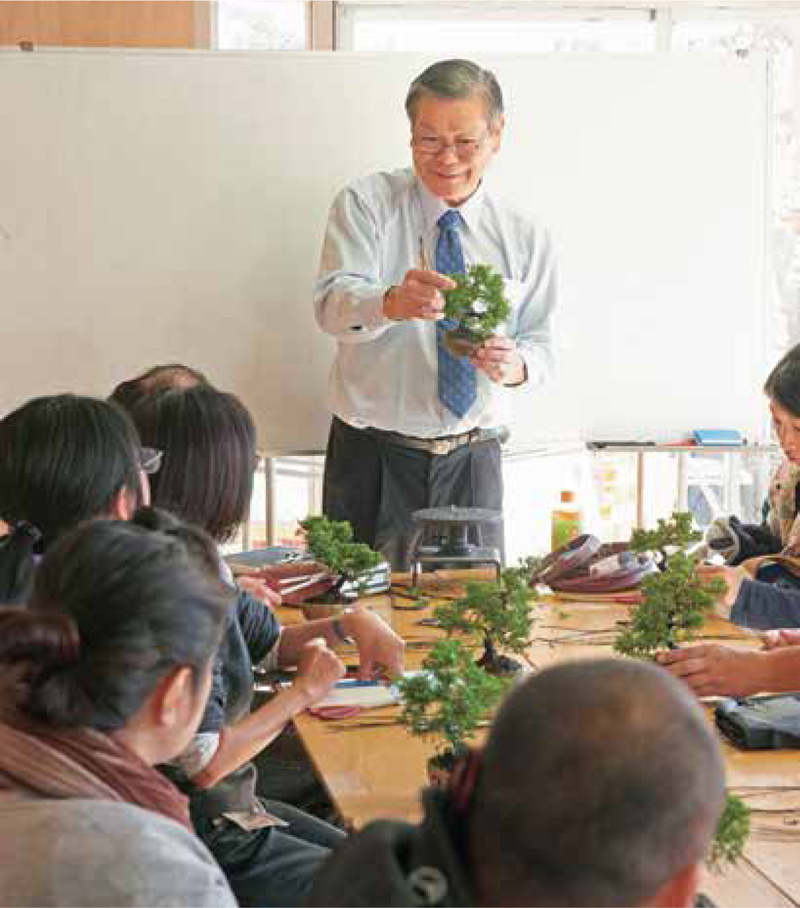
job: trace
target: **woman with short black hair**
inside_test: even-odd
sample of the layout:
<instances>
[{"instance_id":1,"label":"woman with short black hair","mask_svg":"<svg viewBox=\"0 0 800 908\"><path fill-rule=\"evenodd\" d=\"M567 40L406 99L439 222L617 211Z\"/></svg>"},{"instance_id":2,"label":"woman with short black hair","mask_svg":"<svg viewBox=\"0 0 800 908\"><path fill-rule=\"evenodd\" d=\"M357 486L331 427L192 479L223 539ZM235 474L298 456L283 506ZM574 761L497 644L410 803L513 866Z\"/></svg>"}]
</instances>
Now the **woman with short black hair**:
<instances>
[{"instance_id":1,"label":"woman with short black hair","mask_svg":"<svg viewBox=\"0 0 800 908\"><path fill-rule=\"evenodd\" d=\"M0 608L0 839L4 842L0 876L3 905L235 905L222 873L192 832L185 798L153 767L182 751L193 734L207 702L213 657L222 633L230 594L216 578L213 546L201 531L170 521L163 533L130 523L97 520L81 525L52 545L38 568L28 609ZM151 514L142 520L152 526L158 522Z\"/></svg>"},{"instance_id":2,"label":"woman with short black hair","mask_svg":"<svg viewBox=\"0 0 800 908\"><path fill-rule=\"evenodd\" d=\"M118 405L89 397L64 394L33 399L0 420L0 518L8 526L8 533L0 539L0 603L24 602L30 591L36 560L58 537L81 521L100 516L128 519L138 506L149 502L149 488L144 471L157 467L157 452L143 452L137 432L126 413Z\"/></svg>"}]
</instances>

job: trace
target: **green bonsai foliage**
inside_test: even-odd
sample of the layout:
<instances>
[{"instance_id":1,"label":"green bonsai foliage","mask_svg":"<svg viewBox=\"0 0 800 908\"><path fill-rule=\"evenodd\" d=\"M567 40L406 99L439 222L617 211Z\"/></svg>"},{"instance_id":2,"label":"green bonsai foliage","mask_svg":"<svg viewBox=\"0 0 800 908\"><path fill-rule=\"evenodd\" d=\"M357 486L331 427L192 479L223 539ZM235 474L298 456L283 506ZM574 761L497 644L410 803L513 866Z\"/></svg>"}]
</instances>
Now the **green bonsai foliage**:
<instances>
[{"instance_id":1,"label":"green bonsai foliage","mask_svg":"<svg viewBox=\"0 0 800 908\"><path fill-rule=\"evenodd\" d=\"M686 548L691 543L697 541L701 538L701 534L692 528L692 519L691 514L684 512L674 512L670 520L658 519L656 530L635 529L631 535L630 548L636 552L646 552L651 551L660 555L660 565L665 564L669 556L669 552Z\"/></svg>"},{"instance_id":2,"label":"green bonsai foliage","mask_svg":"<svg viewBox=\"0 0 800 908\"><path fill-rule=\"evenodd\" d=\"M726 589L721 580L702 581L697 575L695 561L679 551L671 556L663 570L646 576L642 582L643 601L633 612L630 624L621 632L614 644L615 650L625 655L649 659L659 650L671 648L692 638L694 632L702 626L706 614L713 610L714 602Z\"/></svg>"},{"instance_id":3,"label":"green bonsai foliage","mask_svg":"<svg viewBox=\"0 0 800 908\"><path fill-rule=\"evenodd\" d=\"M338 593L345 582L357 579L361 574L377 566L381 560L381 556L366 544L353 542L353 529L347 521L334 521L322 516L310 516L300 522L300 526L305 536L307 547L315 559L325 565L332 574L339 575L339 579L333 589L334 594Z\"/></svg>"},{"instance_id":4,"label":"green bonsai foliage","mask_svg":"<svg viewBox=\"0 0 800 908\"><path fill-rule=\"evenodd\" d=\"M424 673L407 677L398 682L403 704L399 719L413 735L435 738L437 751L459 753L477 729L481 721L499 701L507 687L505 681L492 676L476 665L469 650L456 640L439 640L422 663Z\"/></svg>"},{"instance_id":5,"label":"green bonsai foliage","mask_svg":"<svg viewBox=\"0 0 800 908\"><path fill-rule=\"evenodd\" d=\"M651 658L657 650L675 647L680 642L687 641L702 624L706 614L712 610L715 601L726 589L721 580L703 581L697 576L695 561L681 550L701 537L692 529L691 514L675 512L670 520L659 519L656 530L633 530L630 545L635 552L653 551L659 553L661 572L646 576L642 582L643 602L634 612L630 625L620 634L615 643L615 649L622 654L643 658Z\"/></svg>"},{"instance_id":6,"label":"green bonsai foliage","mask_svg":"<svg viewBox=\"0 0 800 908\"><path fill-rule=\"evenodd\" d=\"M750 830L750 810L747 806L738 796L728 793L723 811L718 823L711 849L706 861L711 870L717 872L724 868L725 864L735 863L741 856Z\"/></svg>"},{"instance_id":7,"label":"green bonsai foliage","mask_svg":"<svg viewBox=\"0 0 800 908\"><path fill-rule=\"evenodd\" d=\"M453 274L449 275L457 284L456 288L444 292L445 302L445 316L458 322L460 326L470 332L476 342L482 342L492 335L497 327L509 317L511 307L504 295L504 284L502 276L490 266L478 264L470 267L466 274Z\"/></svg>"},{"instance_id":8,"label":"green bonsai foliage","mask_svg":"<svg viewBox=\"0 0 800 908\"><path fill-rule=\"evenodd\" d=\"M466 582L466 597L436 606L434 615L440 626L450 634L455 631L480 634L483 640L484 652L478 664L495 673L514 668L498 654L498 649L521 655L528 648L532 619L533 601L538 599L538 593L529 585L530 573L526 565L519 568L503 569L499 582Z\"/></svg>"}]
</instances>

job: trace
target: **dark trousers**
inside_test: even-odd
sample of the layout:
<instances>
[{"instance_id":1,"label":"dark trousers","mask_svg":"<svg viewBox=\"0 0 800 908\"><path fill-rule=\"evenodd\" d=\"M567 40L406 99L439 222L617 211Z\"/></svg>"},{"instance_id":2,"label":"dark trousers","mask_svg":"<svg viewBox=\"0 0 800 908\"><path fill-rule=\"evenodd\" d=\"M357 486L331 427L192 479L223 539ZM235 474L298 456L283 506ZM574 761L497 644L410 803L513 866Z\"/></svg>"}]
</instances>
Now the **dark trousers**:
<instances>
[{"instance_id":1,"label":"dark trousers","mask_svg":"<svg viewBox=\"0 0 800 908\"><path fill-rule=\"evenodd\" d=\"M326 456L323 492L323 513L331 519L350 521L355 539L368 544L382 553L395 571L408 570L416 528L410 514L420 509L453 505L501 510L503 494L500 443L495 439L461 446L447 455L435 455L389 441L378 433L354 428L335 417L332 422ZM480 530L480 543L503 550L503 524L485 524Z\"/></svg>"},{"instance_id":2,"label":"dark trousers","mask_svg":"<svg viewBox=\"0 0 800 908\"><path fill-rule=\"evenodd\" d=\"M222 869L240 906L300 906L306 903L316 872L335 846L345 838L344 833L316 818L283 803L261 799L267 811L288 822L289 826L264 828L246 831L227 819L203 820L195 823L196 830Z\"/></svg>"}]
</instances>

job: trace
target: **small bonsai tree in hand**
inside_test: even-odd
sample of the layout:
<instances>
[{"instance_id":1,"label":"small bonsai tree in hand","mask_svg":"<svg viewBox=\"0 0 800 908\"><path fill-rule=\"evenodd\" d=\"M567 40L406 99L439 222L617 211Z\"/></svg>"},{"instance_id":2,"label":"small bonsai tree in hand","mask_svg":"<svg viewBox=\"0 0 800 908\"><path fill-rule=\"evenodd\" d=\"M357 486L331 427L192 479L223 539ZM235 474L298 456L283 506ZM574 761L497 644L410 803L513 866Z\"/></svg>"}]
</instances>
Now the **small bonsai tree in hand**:
<instances>
[{"instance_id":1,"label":"small bonsai tree in hand","mask_svg":"<svg viewBox=\"0 0 800 908\"><path fill-rule=\"evenodd\" d=\"M682 550L701 537L691 527L691 514L675 513L669 521L660 520L654 531L634 530L629 547L635 551L653 551L659 555L661 571L647 576L642 581L643 602L633 612L630 624L620 633L614 644L615 651L628 656L651 659L658 650L674 647L690 639L711 611L717 598L725 592L725 584L720 580L703 581L697 573L695 560ZM728 794L707 862L712 869L719 870L723 864L735 862L741 854L749 831L749 809L738 797Z\"/></svg>"},{"instance_id":2,"label":"small bonsai tree in hand","mask_svg":"<svg viewBox=\"0 0 800 908\"><path fill-rule=\"evenodd\" d=\"M695 631L701 627L707 614L713 611L715 600L726 591L724 583L718 579L704 581L698 576L694 560L680 551L670 556L663 570L644 577L641 586L643 601L633 612L630 623L620 634L614 644L614 649L625 655L651 659L657 651L674 647L691 639Z\"/></svg>"},{"instance_id":3,"label":"small bonsai tree in hand","mask_svg":"<svg viewBox=\"0 0 800 908\"><path fill-rule=\"evenodd\" d=\"M478 664L494 675L513 674L521 668L520 663L499 653L500 649L515 654L523 654L528 647L533 616L533 602L539 596L530 585L530 574L527 563L519 568L509 568L502 571L499 581L491 582L467 581L465 598L437 605L433 613L439 625L449 633L456 631L481 634L484 650Z\"/></svg>"},{"instance_id":4,"label":"small bonsai tree in hand","mask_svg":"<svg viewBox=\"0 0 800 908\"><path fill-rule=\"evenodd\" d=\"M458 323L457 327L446 334L446 344L452 354L466 356L471 355L477 347L493 335L497 327L509 317L511 307L504 295L504 282L502 276L489 265L472 265L465 274L454 274L448 275L458 284L455 288L444 292L445 302L444 315Z\"/></svg>"},{"instance_id":5,"label":"small bonsai tree in hand","mask_svg":"<svg viewBox=\"0 0 800 908\"><path fill-rule=\"evenodd\" d=\"M455 759L464 752L466 744L486 716L498 703L508 685L504 680L492 676L476 665L469 650L456 640L439 640L422 663L423 672L403 678L398 684L402 700L401 722L407 726L411 734L435 739L437 752L430 762L432 782L442 782L443 778L452 768Z\"/></svg>"},{"instance_id":6,"label":"small bonsai tree in hand","mask_svg":"<svg viewBox=\"0 0 800 908\"><path fill-rule=\"evenodd\" d=\"M340 595L342 586L349 581L358 581L359 576L377 566L381 560L381 556L365 544L353 542L353 529L347 521L334 521L322 516L309 516L300 522L301 529L304 533L307 547L315 560L325 565L330 572L339 577L329 595L336 597Z\"/></svg>"},{"instance_id":7,"label":"small bonsai tree in hand","mask_svg":"<svg viewBox=\"0 0 800 908\"><path fill-rule=\"evenodd\" d=\"M652 658L658 650L674 647L690 639L695 631L701 627L707 614L711 612L716 599L725 592L724 582L717 580L703 581L697 574L695 560L682 550L701 536L692 529L690 513L674 513L669 521L659 520L655 531L634 530L630 544L631 549L638 552L653 551L659 555L661 571L644 577L641 586L643 601L633 613L630 624L619 635L614 646L621 654L643 658Z\"/></svg>"}]
</instances>

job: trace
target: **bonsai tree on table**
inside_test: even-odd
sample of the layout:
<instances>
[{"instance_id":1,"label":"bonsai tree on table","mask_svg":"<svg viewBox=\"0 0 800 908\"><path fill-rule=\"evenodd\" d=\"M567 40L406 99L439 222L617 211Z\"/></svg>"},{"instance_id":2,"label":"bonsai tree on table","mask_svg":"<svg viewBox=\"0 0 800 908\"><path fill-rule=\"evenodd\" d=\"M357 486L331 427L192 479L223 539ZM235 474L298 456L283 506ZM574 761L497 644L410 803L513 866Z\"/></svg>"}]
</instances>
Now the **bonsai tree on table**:
<instances>
[{"instance_id":1,"label":"bonsai tree on table","mask_svg":"<svg viewBox=\"0 0 800 908\"><path fill-rule=\"evenodd\" d=\"M300 522L300 527L305 537L307 547L315 560L323 564L337 578L327 596L336 599L342 599L342 588L346 582L358 582L360 576L377 566L382 560L380 555L365 544L353 542L353 529L347 521L335 521L322 516L309 516Z\"/></svg>"},{"instance_id":2,"label":"bonsai tree on table","mask_svg":"<svg viewBox=\"0 0 800 908\"><path fill-rule=\"evenodd\" d=\"M464 753L468 741L488 714L500 700L507 686L507 681L490 675L476 664L469 650L456 640L439 640L422 663L422 672L407 676L398 682L402 703L400 720L412 734L436 740L436 753L429 761L429 776L433 784L445 784L457 758Z\"/></svg>"},{"instance_id":3,"label":"bonsai tree on table","mask_svg":"<svg viewBox=\"0 0 800 908\"><path fill-rule=\"evenodd\" d=\"M463 598L437 605L434 610L434 616L440 627L450 634L456 631L481 634L484 650L477 664L493 675L516 674L521 668L519 661L500 654L499 649L521 656L528 647L533 616L533 601L538 599L538 593L529 584L530 573L527 563L521 567L504 569L498 581L490 582L467 581L466 594Z\"/></svg>"},{"instance_id":4,"label":"bonsai tree on table","mask_svg":"<svg viewBox=\"0 0 800 908\"><path fill-rule=\"evenodd\" d=\"M444 340L445 345L452 354L459 356L469 356L486 340L494 334L496 328L508 318L511 308L504 294L504 282L502 276L489 265L476 264L470 267L465 274L453 274L449 275L458 285L454 288L444 292L445 304L444 313L446 317L457 323L456 327L447 331Z\"/></svg>"},{"instance_id":5,"label":"bonsai tree on table","mask_svg":"<svg viewBox=\"0 0 800 908\"><path fill-rule=\"evenodd\" d=\"M642 582L643 601L632 614L630 623L619 633L613 648L623 655L651 660L659 650L677 647L679 643L689 641L702 625L707 614L712 613L715 600L726 590L722 580L703 581L698 575L695 560L682 550L701 536L692 530L690 513L675 513L669 521L659 520L655 531L634 530L629 547L635 551L652 551L658 554L660 571L646 576ZM708 863L714 870L726 863L733 863L740 857L749 832L749 808L736 796L728 792L724 809L719 821Z\"/></svg>"},{"instance_id":6,"label":"bonsai tree on table","mask_svg":"<svg viewBox=\"0 0 800 908\"><path fill-rule=\"evenodd\" d=\"M632 534L630 542L630 549L639 553L652 552L656 557L656 562L663 570L671 554L684 550L692 543L701 540L701 534L692 528L692 515L687 512L674 512L669 520L659 519L655 530L635 529Z\"/></svg>"}]
</instances>

